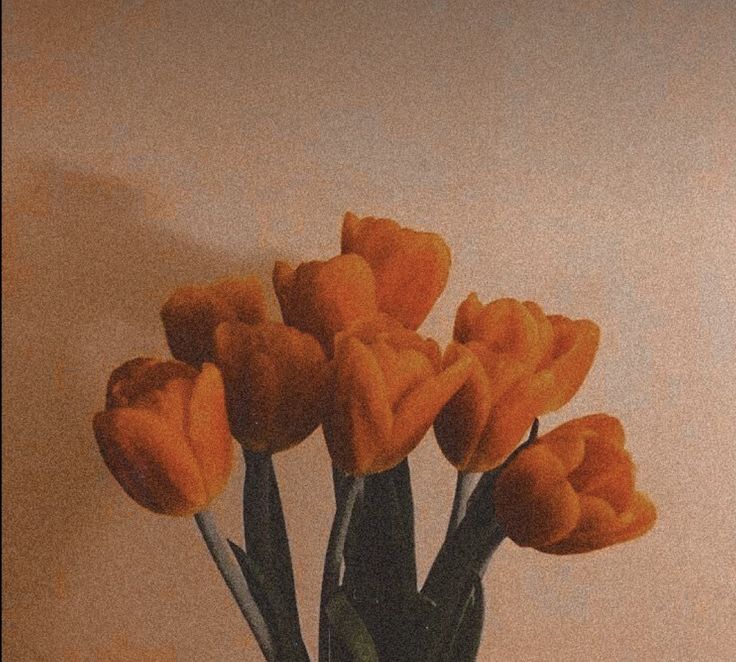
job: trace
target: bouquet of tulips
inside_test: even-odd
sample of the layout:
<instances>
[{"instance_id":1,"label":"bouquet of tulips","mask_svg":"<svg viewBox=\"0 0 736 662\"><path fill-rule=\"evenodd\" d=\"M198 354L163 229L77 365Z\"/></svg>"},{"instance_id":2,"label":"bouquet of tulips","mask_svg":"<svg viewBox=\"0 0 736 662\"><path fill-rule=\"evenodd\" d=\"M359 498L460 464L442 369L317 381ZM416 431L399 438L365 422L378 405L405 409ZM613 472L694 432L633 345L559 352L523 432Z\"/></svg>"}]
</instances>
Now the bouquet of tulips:
<instances>
[{"instance_id":1,"label":"bouquet of tulips","mask_svg":"<svg viewBox=\"0 0 736 662\"><path fill-rule=\"evenodd\" d=\"M335 516L325 554L319 617L318 661L459 662L476 660L484 617L483 577L494 551L506 538L549 554L571 554L596 550L643 535L657 519L653 502L635 489L634 468L619 420L601 413L578 418L539 436L539 417L563 407L579 389L596 355L600 332L593 322L545 314L538 304L503 298L483 305L473 293L458 307L452 341L445 351L416 332L447 283L451 252L440 235L403 228L393 220L345 214L341 254L326 261L274 265L273 284L284 322L268 320L263 289L256 277L234 277L174 291L160 311L173 360L133 359L115 370L109 379L105 409L94 417L94 430L101 454L114 477L135 501L158 514L194 517L211 554L268 661L301 662L310 660L300 628L289 544L272 457L307 439L321 425L333 465ZM457 483L446 538L421 589L417 584L412 493L408 457L432 426L443 454L457 470ZM221 493L231 473L233 437L241 447L246 467L243 494L244 548L222 536L207 505Z\"/></svg>"}]
</instances>

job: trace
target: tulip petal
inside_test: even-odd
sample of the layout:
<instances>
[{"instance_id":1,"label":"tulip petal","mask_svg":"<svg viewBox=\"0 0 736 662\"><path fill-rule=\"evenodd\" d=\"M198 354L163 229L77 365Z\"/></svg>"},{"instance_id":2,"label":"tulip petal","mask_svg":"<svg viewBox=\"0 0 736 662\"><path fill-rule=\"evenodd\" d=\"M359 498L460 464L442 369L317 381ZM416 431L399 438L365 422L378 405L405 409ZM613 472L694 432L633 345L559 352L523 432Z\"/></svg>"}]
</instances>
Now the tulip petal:
<instances>
[{"instance_id":1,"label":"tulip petal","mask_svg":"<svg viewBox=\"0 0 736 662\"><path fill-rule=\"evenodd\" d=\"M539 441L551 449L563 462L570 473L582 462L585 455L585 444L588 439L600 437L621 448L624 446L624 433L620 422L614 417L604 414L593 414L569 421L540 436Z\"/></svg>"},{"instance_id":2,"label":"tulip petal","mask_svg":"<svg viewBox=\"0 0 736 662\"><path fill-rule=\"evenodd\" d=\"M215 340L218 362L222 367L225 380L229 414L232 430L238 441L251 451L273 453L285 450L307 438L319 424L323 409L324 387L327 369L324 353L314 338L291 327L276 323L249 325L238 323L223 323L216 331Z\"/></svg>"},{"instance_id":3,"label":"tulip petal","mask_svg":"<svg viewBox=\"0 0 736 662\"><path fill-rule=\"evenodd\" d=\"M599 345L600 333L598 326L589 320L571 320L561 316L550 316L549 319L554 331L554 339L552 349L542 361L539 369L551 372L556 385L541 414L557 410L569 401L581 386L591 367Z\"/></svg>"},{"instance_id":4,"label":"tulip petal","mask_svg":"<svg viewBox=\"0 0 736 662\"><path fill-rule=\"evenodd\" d=\"M565 478L565 468L556 456L542 446L534 445L522 451L500 475L494 489L494 507L496 516L507 535L519 545L536 547L551 544L564 538L577 526L580 515L580 502L577 495Z\"/></svg>"},{"instance_id":5,"label":"tulip petal","mask_svg":"<svg viewBox=\"0 0 736 662\"><path fill-rule=\"evenodd\" d=\"M161 316L169 346L174 357L198 368L204 361L213 361L213 334L219 323L230 320L256 324L266 319L266 304L260 280L255 277L236 278L231 277L218 280L206 286L187 286L177 289L162 306Z\"/></svg>"},{"instance_id":6,"label":"tulip petal","mask_svg":"<svg viewBox=\"0 0 736 662\"><path fill-rule=\"evenodd\" d=\"M434 375L433 367L426 355L413 349L403 349L399 351L384 339L372 344L371 348L383 372L389 402L394 403L399 401L411 390L424 380Z\"/></svg>"},{"instance_id":7,"label":"tulip petal","mask_svg":"<svg viewBox=\"0 0 736 662\"><path fill-rule=\"evenodd\" d=\"M494 301L483 307L474 321L471 339L481 342L490 349L500 354L508 354L522 361L530 363L530 368L536 365L543 355L543 348L540 344L539 322L527 305L513 299L506 298Z\"/></svg>"},{"instance_id":8,"label":"tulip petal","mask_svg":"<svg viewBox=\"0 0 736 662\"><path fill-rule=\"evenodd\" d=\"M453 340L460 343L466 343L471 340L475 321L483 310L483 306L475 292L473 292L462 302L458 308L454 324L453 335Z\"/></svg>"},{"instance_id":9,"label":"tulip petal","mask_svg":"<svg viewBox=\"0 0 736 662\"><path fill-rule=\"evenodd\" d=\"M295 271L281 261L274 266L273 281L285 323L316 337L328 352L332 352L334 335L354 323L374 317L378 312L376 304L376 287L373 273L367 262L359 255L342 255L325 262L317 261L302 264Z\"/></svg>"},{"instance_id":10,"label":"tulip petal","mask_svg":"<svg viewBox=\"0 0 736 662\"><path fill-rule=\"evenodd\" d=\"M485 464L483 449L479 449L479 444L491 410L490 387L486 373L475 355L469 352L461 344L453 343L448 348L445 358L445 364L455 361L461 352L469 353L472 357L472 366L467 380L452 398L447 402L434 421L434 427L436 438L445 457L460 471L482 472L490 469Z\"/></svg>"},{"instance_id":11,"label":"tulip petal","mask_svg":"<svg viewBox=\"0 0 736 662\"><path fill-rule=\"evenodd\" d=\"M473 358L466 353L458 353L456 360L449 364L437 375L426 379L413 390L409 391L395 407L395 416L393 434L396 445L401 449L400 460L411 451L421 440L443 407L459 390L471 374L474 362Z\"/></svg>"},{"instance_id":12,"label":"tulip petal","mask_svg":"<svg viewBox=\"0 0 736 662\"><path fill-rule=\"evenodd\" d=\"M451 259L449 248L439 235L402 228L394 220L369 217L360 219L348 211L344 217L342 235L342 254L359 254L367 260L375 275L378 306L381 310L398 319L411 330L419 327L444 289L448 278Z\"/></svg>"},{"instance_id":13,"label":"tulip petal","mask_svg":"<svg viewBox=\"0 0 736 662\"><path fill-rule=\"evenodd\" d=\"M533 370L530 364L519 360L512 355L496 352L479 341L470 341L465 346L473 352L482 365L488 381L488 390L486 396L491 404L495 405L504 393L520 380L533 374Z\"/></svg>"},{"instance_id":14,"label":"tulip petal","mask_svg":"<svg viewBox=\"0 0 736 662\"><path fill-rule=\"evenodd\" d=\"M201 372L195 380L189 403L189 411L186 420L188 424L188 434L193 454L202 469L202 473L209 498L214 498L222 491L230 475L232 464L232 439L226 413L224 387L220 371L212 364L204 363Z\"/></svg>"},{"instance_id":15,"label":"tulip petal","mask_svg":"<svg viewBox=\"0 0 736 662\"><path fill-rule=\"evenodd\" d=\"M487 465L496 466L502 462L519 443L550 397L550 390L555 386L551 373L540 373L523 380L507 391L492 410L485 430L481 442L485 449Z\"/></svg>"},{"instance_id":16,"label":"tulip petal","mask_svg":"<svg viewBox=\"0 0 736 662\"><path fill-rule=\"evenodd\" d=\"M583 461L570 475L568 479L578 493L598 497L603 499L612 506L617 513L624 512L629 506L634 490L634 466L629 454L623 449L602 438L593 438L585 441L585 455Z\"/></svg>"},{"instance_id":17,"label":"tulip petal","mask_svg":"<svg viewBox=\"0 0 736 662\"><path fill-rule=\"evenodd\" d=\"M333 462L337 467L350 474L357 475L376 472L374 458L377 453L387 453L393 421L393 416L387 394L383 373L375 357L363 343L352 337L343 337L337 346L335 359L333 363L334 377L332 406L324 422L325 435Z\"/></svg>"},{"instance_id":18,"label":"tulip petal","mask_svg":"<svg viewBox=\"0 0 736 662\"><path fill-rule=\"evenodd\" d=\"M617 515L614 510L605 500L592 496L584 496L580 498L582 511L579 524L567 538L555 544L540 548L542 552L557 554L572 554L590 552L639 537L650 530L656 520L656 509L647 496L637 492L632 500L630 510L621 515Z\"/></svg>"},{"instance_id":19,"label":"tulip petal","mask_svg":"<svg viewBox=\"0 0 736 662\"><path fill-rule=\"evenodd\" d=\"M209 500L199 467L182 432L165 424L153 414L141 409L118 408L96 414L93 422L95 434L102 455L108 467L128 495L141 505L155 512L173 515L190 515L202 509Z\"/></svg>"}]
</instances>

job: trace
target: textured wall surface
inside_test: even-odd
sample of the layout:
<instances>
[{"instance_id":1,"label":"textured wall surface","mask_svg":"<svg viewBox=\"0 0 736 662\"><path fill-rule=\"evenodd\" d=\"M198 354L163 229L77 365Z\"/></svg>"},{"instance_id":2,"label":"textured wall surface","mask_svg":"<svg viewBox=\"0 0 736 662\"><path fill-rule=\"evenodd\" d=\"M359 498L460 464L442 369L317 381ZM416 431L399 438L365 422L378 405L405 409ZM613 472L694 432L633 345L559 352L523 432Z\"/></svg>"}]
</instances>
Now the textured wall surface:
<instances>
[{"instance_id":1,"label":"textured wall surface","mask_svg":"<svg viewBox=\"0 0 736 662\"><path fill-rule=\"evenodd\" d=\"M89 419L101 406L108 371L132 355L166 353L157 309L172 287L229 273L256 273L268 280L274 259L312 259L337 253L342 212L393 216L404 224L443 233L454 252L449 287L422 329L445 344L457 304L472 289L485 300L505 295L536 300L549 311L595 319L604 331L597 361L577 399L543 422L543 430L576 415L605 410L623 419L641 483L659 505L660 521L648 537L583 557L551 557L504 543L485 580L489 605L480 661L729 660L736 649L736 488L734 422L736 261L736 4L731 0L309 2L16 0L3 3L3 232L4 236L3 649L13 661L166 660L221 662L259 657L191 522L154 516L134 505L111 478L96 450ZM333 506L327 453L319 433L278 460L307 641L314 648L320 571ZM446 526L454 478L430 434L413 456L421 574L426 572ZM238 533L238 472L215 509L230 533Z\"/></svg>"}]
</instances>

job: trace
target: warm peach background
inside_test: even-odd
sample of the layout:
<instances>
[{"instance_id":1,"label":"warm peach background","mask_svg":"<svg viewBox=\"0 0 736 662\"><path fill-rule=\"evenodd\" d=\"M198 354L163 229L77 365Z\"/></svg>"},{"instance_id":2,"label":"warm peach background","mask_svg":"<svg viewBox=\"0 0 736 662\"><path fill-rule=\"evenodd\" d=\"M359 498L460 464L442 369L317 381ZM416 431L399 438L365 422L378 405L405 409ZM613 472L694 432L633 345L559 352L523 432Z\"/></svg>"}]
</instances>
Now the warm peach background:
<instances>
[{"instance_id":1,"label":"warm peach background","mask_svg":"<svg viewBox=\"0 0 736 662\"><path fill-rule=\"evenodd\" d=\"M274 259L308 260L336 253L341 213L379 214L444 234L455 255L449 286L424 330L446 343L456 304L473 288L485 299L506 295L537 300L549 311L595 319L604 331L599 358L578 398L542 426L601 409L623 418L641 482L661 508L657 529L635 543L580 557L554 558L504 544L487 575L487 627L480 660L730 660L736 653L736 445L734 441L736 186L736 5L733 1L407 2L39 1L3 1L3 219L4 243L3 648L11 661L166 660L225 662L259 657L191 522L153 516L129 501L107 473L94 444L89 418L102 404L106 374L129 356L165 353L157 307L173 286L233 272L255 272L267 279ZM299 449L278 458L308 644L315 645L318 578L333 504L326 453L318 433ZM429 437L413 457L421 573L425 572L446 525L454 477ZM230 533L238 534L238 473L216 509Z\"/></svg>"}]
</instances>

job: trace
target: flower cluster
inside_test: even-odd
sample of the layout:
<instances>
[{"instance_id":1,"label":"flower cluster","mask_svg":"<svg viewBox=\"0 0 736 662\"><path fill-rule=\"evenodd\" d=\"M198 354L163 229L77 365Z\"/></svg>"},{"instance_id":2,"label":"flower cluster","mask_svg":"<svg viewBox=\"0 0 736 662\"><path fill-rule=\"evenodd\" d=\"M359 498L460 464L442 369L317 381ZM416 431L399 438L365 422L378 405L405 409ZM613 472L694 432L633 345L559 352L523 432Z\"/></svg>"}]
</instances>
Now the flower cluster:
<instances>
[{"instance_id":1,"label":"flower cluster","mask_svg":"<svg viewBox=\"0 0 736 662\"><path fill-rule=\"evenodd\" d=\"M332 659L331 627L371 654L362 659L474 659L482 623L483 597L480 581L491 554L504 538L552 555L588 552L639 537L652 527L657 515L651 500L635 489L634 464L624 446L622 423L608 415L596 414L572 420L536 438L540 417L564 407L580 389L594 361L601 335L595 322L545 313L537 303L504 298L483 304L473 292L458 306L451 343L445 349L417 332L446 286L452 258L441 236L400 227L394 220L344 215L340 256L293 266L278 261L273 268L273 286L283 321L269 319L263 285L252 275L177 289L162 306L161 318L173 360L133 359L114 371L108 382L106 408L94 417L94 431L104 461L121 486L139 504L159 514L195 516L209 548L268 660L309 660L300 634L289 548L271 456L303 442L321 426L335 472L337 511L327 551L320 614L320 661ZM433 426L440 450L458 472L458 487L447 537L420 593L416 588L411 490L406 459ZM223 490L231 472L233 437L242 447L247 464L243 506L247 552L230 542L238 568L205 509ZM459 631L476 643L459 654ZM473 474L483 474L471 496L467 487ZM347 582L340 587L340 566L345 557ZM352 552L342 550L353 524ZM374 529L387 519L384 542ZM351 520L358 501L365 512ZM423 604L420 616L406 616Z\"/></svg>"},{"instance_id":2,"label":"flower cluster","mask_svg":"<svg viewBox=\"0 0 736 662\"><path fill-rule=\"evenodd\" d=\"M256 277L227 278L202 286L189 286L176 290L162 306L161 315L169 347L177 362L136 359L113 372L108 389L107 410L95 418L95 430L102 454L114 475L134 500L157 512L188 515L207 504L225 484L230 454L224 415L234 438L252 452L277 453L300 443L322 424L332 463L348 474L365 475L392 469L414 449L433 424L441 451L460 472L486 472L500 465L518 444L535 418L564 406L580 388L594 360L600 333L594 322L547 314L535 303L502 298L483 305L474 292L458 307L452 342L443 354L436 342L416 333L448 282L450 249L439 235L400 227L394 220L345 214L340 255L325 261L306 262L294 268L280 261L274 266L273 285L285 323L269 320L262 286ZM589 492L592 477L584 485L574 477L593 472L595 480L609 485L612 470L627 487L626 498L606 502L615 514L619 533L601 533L600 546L643 532L654 521L654 510L633 496L633 466L622 448L622 434L610 441L613 418L589 417L563 425L516 458L497 487L498 511L514 541L556 553L595 547L596 543L559 543L560 531L542 533L552 511L592 537L592 523L613 518ZM612 469L596 457L608 448ZM592 438L591 429L606 429Z\"/></svg>"}]
</instances>

